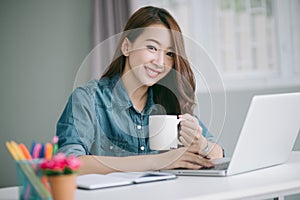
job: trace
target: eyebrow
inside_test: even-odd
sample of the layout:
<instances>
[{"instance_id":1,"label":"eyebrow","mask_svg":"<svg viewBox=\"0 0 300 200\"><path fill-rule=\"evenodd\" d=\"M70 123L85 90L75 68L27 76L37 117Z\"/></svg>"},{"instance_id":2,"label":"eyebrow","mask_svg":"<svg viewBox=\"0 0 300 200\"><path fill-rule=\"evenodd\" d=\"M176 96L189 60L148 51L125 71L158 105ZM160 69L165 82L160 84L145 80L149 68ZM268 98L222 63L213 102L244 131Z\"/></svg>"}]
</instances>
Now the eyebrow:
<instances>
[{"instance_id":1,"label":"eyebrow","mask_svg":"<svg viewBox=\"0 0 300 200\"><path fill-rule=\"evenodd\" d=\"M149 38L151 39L146 39L146 41L148 41L156 43L161 46L162 44L158 41L154 39L153 39ZM173 47L169 46L170 47L166 47L168 48L166 49L173 50Z\"/></svg>"}]
</instances>

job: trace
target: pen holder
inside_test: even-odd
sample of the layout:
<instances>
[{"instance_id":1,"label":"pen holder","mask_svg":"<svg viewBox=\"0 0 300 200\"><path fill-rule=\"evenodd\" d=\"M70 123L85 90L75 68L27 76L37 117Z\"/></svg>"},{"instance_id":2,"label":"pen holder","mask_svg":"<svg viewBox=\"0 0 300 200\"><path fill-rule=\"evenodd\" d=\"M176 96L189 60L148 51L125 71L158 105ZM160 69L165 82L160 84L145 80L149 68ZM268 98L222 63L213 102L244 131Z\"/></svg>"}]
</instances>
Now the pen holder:
<instances>
[{"instance_id":1,"label":"pen holder","mask_svg":"<svg viewBox=\"0 0 300 200\"><path fill-rule=\"evenodd\" d=\"M19 199L22 200L52 200L52 198L49 185L46 176L43 175L42 172L39 167L40 163L44 160L40 159L35 159L33 160L25 160L17 161L16 163L17 173L17 177L19 185Z\"/></svg>"}]
</instances>

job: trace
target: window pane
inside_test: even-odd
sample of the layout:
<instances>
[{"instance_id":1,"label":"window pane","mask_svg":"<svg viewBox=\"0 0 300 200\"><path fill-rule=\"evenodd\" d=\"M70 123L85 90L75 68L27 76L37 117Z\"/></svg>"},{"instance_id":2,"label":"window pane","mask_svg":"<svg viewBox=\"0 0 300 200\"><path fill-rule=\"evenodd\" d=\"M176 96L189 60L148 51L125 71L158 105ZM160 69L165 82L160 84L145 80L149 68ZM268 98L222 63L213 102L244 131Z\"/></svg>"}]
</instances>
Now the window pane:
<instances>
[{"instance_id":1,"label":"window pane","mask_svg":"<svg viewBox=\"0 0 300 200\"><path fill-rule=\"evenodd\" d=\"M273 72L278 70L275 52L276 52L276 36L274 19L272 1L262 0L219 0L219 13L218 22L220 29L220 44L222 51L221 55L222 59L219 65L224 67L224 73L234 73L238 71L250 73L253 72L268 71ZM237 62L228 62L233 59ZM223 56L230 56L226 58Z\"/></svg>"}]
</instances>

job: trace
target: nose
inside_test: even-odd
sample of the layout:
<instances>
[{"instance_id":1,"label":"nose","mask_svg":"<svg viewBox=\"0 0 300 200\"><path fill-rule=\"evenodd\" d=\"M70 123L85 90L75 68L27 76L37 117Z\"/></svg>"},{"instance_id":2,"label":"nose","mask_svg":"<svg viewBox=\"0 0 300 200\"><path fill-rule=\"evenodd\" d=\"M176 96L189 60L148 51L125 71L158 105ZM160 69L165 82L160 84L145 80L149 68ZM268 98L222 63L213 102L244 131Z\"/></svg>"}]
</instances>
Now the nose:
<instances>
[{"instance_id":1,"label":"nose","mask_svg":"<svg viewBox=\"0 0 300 200\"><path fill-rule=\"evenodd\" d=\"M155 63L154 64L159 67L164 67L165 65L165 57L164 52L163 50L159 50L156 55L155 59Z\"/></svg>"}]
</instances>

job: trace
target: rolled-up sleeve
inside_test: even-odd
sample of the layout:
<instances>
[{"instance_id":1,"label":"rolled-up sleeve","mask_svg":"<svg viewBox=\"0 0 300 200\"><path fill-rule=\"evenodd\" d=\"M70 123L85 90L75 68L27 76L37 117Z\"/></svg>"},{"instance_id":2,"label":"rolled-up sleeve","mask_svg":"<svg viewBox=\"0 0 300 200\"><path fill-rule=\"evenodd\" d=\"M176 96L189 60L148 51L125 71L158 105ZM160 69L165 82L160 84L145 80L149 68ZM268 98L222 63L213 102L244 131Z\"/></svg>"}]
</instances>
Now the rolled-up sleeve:
<instances>
[{"instance_id":1,"label":"rolled-up sleeve","mask_svg":"<svg viewBox=\"0 0 300 200\"><path fill-rule=\"evenodd\" d=\"M94 101L91 94L84 88L77 88L71 95L63 112L57 124L56 135L60 138L58 143L59 147L58 152L62 152L68 155L73 155L77 156L84 155L88 155L91 147L94 141L94 124L95 116Z\"/></svg>"},{"instance_id":2,"label":"rolled-up sleeve","mask_svg":"<svg viewBox=\"0 0 300 200\"><path fill-rule=\"evenodd\" d=\"M200 127L201 125L202 130L202 134L208 141L213 142L215 143L215 139L213 135L209 132L207 128L201 120L196 116L196 117L198 120Z\"/></svg>"}]
</instances>

